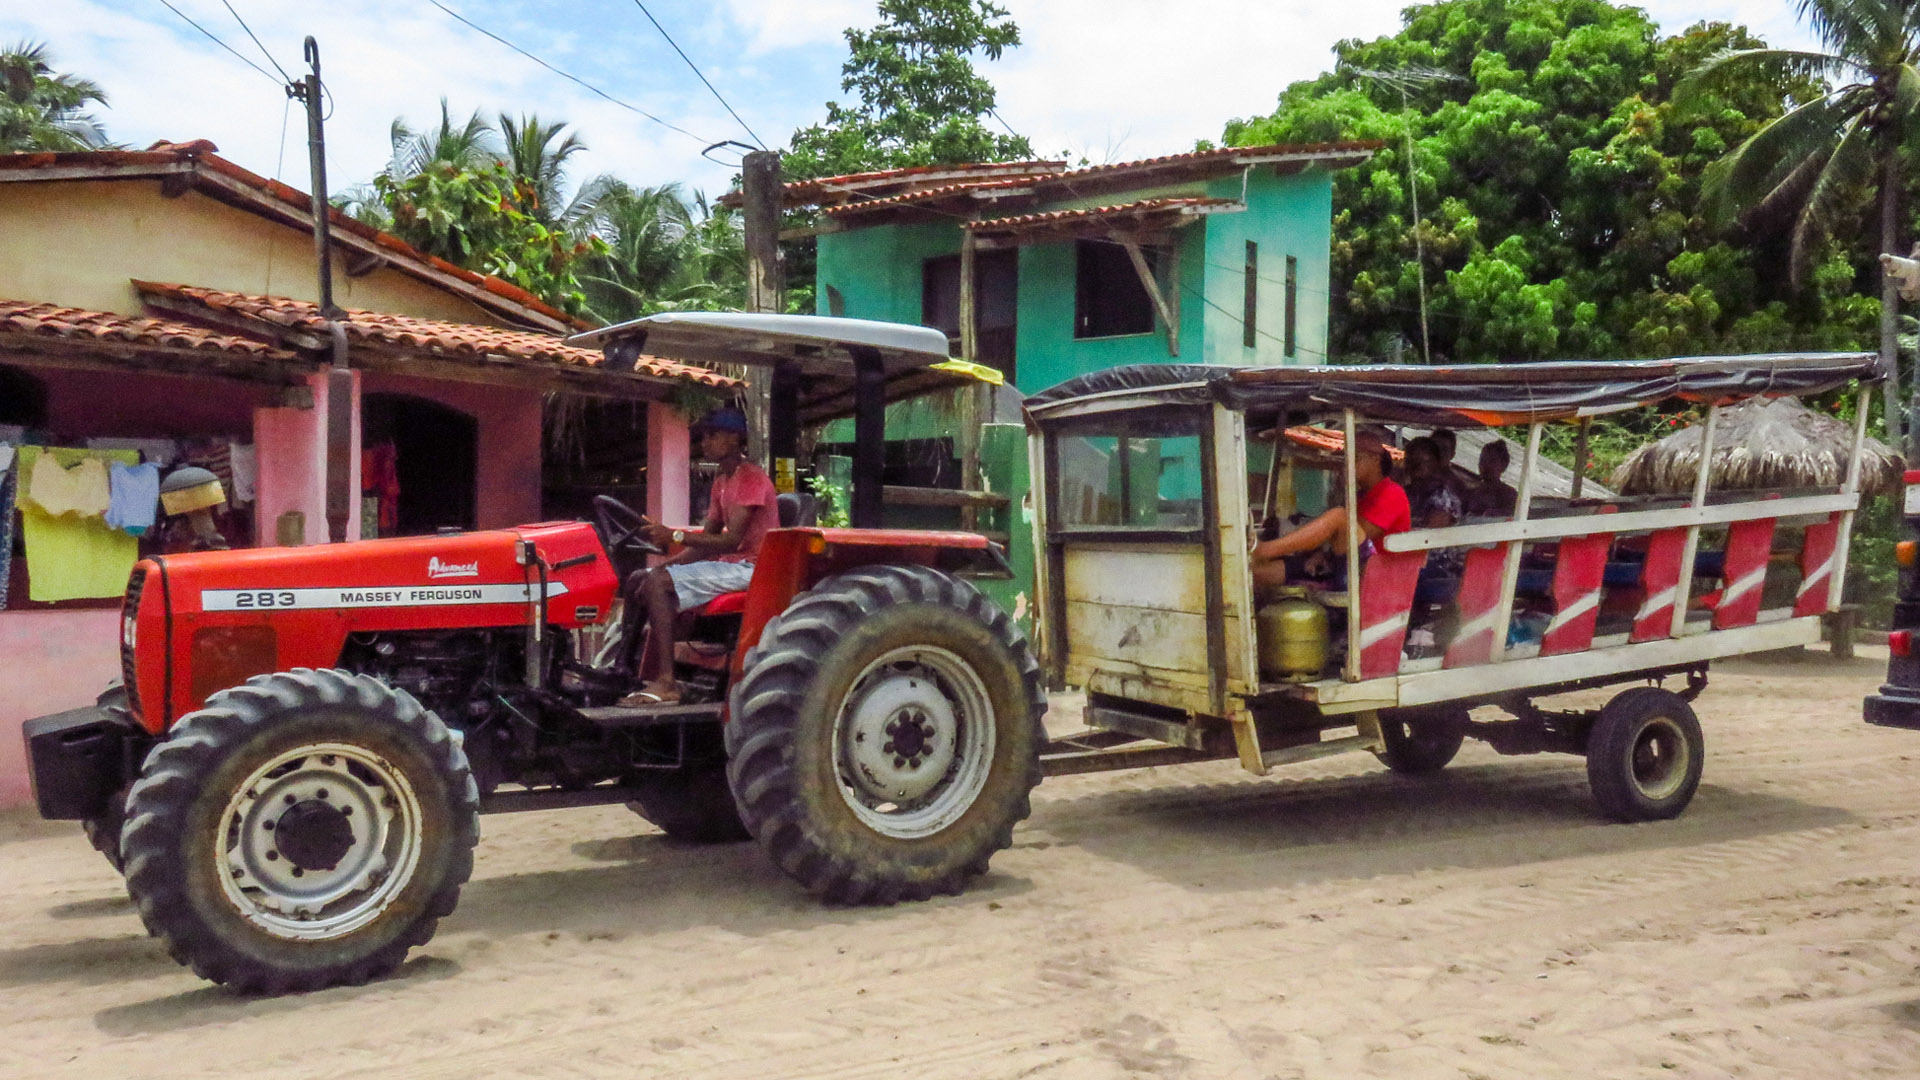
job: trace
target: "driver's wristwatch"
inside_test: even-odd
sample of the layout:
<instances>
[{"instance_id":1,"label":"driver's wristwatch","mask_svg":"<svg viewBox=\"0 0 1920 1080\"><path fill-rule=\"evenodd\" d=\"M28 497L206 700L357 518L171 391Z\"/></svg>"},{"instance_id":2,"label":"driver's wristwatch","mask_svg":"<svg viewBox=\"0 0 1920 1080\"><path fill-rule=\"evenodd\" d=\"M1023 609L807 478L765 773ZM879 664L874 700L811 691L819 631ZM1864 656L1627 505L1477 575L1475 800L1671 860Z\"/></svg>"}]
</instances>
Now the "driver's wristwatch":
<instances>
[{"instance_id":1,"label":"driver's wristwatch","mask_svg":"<svg viewBox=\"0 0 1920 1080\"><path fill-rule=\"evenodd\" d=\"M675 529L671 531L670 538L674 544L684 545L686 536L685 530L681 529Z\"/></svg>"}]
</instances>

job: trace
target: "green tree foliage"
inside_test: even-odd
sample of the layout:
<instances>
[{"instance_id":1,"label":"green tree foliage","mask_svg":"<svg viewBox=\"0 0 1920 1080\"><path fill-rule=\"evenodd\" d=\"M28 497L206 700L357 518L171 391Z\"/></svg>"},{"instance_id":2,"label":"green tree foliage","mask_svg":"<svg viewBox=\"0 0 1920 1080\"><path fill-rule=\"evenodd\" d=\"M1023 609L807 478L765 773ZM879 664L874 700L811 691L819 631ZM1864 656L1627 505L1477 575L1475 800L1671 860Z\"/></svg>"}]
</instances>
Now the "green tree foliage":
<instances>
[{"instance_id":1,"label":"green tree foliage","mask_svg":"<svg viewBox=\"0 0 1920 1080\"><path fill-rule=\"evenodd\" d=\"M1866 253L1829 243L1811 247L1810 288L1796 289L1783 272L1788 240L1756 221L1747 232L1726 233L1707 214L1700 185L1710 166L1795 104L1818 99L1824 90L1808 71L1741 74L1735 69L1676 108L1675 91L1684 77L1711 57L1764 45L1742 28L1707 22L1665 38L1642 11L1597 0L1445 0L1406 9L1404 29L1390 38L1340 42L1334 71L1288 87L1269 116L1229 122L1223 140L1230 145L1360 138L1385 143L1368 164L1340 173L1335 182L1333 353L1347 359L1388 356L1418 337L1418 283L1404 141L1411 124L1436 361L1667 355L1797 347L1856 347L1870 339L1879 305L1854 293ZM1453 76L1401 91L1361 72L1428 68Z\"/></svg>"},{"instance_id":2,"label":"green tree foliage","mask_svg":"<svg viewBox=\"0 0 1920 1080\"><path fill-rule=\"evenodd\" d=\"M994 87L974 66L975 56L997 61L1005 49L1019 45L1019 32L1006 10L986 0L880 0L880 24L866 30L846 29L849 57L843 65L842 90L856 97L855 104L828 103L826 122L796 131L782 163L785 176L796 179L929 164L1021 159L1033 155L1025 138L991 132L985 122L997 103Z\"/></svg>"},{"instance_id":3,"label":"green tree foliage","mask_svg":"<svg viewBox=\"0 0 1920 1080\"><path fill-rule=\"evenodd\" d=\"M111 147L103 126L87 109L89 105L106 105L105 92L91 80L53 71L45 44L22 42L0 53L0 151L79 151Z\"/></svg>"},{"instance_id":4,"label":"green tree foliage","mask_svg":"<svg viewBox=\"0 0 1920 1080\"><path fill-rule=\"evenodd\" d=\"M605 239L605 249L585 258L579 268L579 279L586 296L586 313L600 322L612 323L666 310L738 310L746 305L746 256L737 214L710 207L702 195L686 196L677 184L638 189L616 184L600 196L590 218L593 231Z\"/></svg>"}]
</instances>

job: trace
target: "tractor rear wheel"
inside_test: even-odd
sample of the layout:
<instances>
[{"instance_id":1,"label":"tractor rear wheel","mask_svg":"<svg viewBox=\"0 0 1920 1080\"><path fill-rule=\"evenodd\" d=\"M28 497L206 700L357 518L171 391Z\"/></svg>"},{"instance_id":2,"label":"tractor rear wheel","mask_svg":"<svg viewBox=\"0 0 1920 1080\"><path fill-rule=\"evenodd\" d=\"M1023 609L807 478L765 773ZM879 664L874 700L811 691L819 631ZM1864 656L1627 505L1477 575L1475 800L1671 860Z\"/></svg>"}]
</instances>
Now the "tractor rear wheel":
<instances>
[{"instance_id":1,"label":"tractor rear wheel","mask_svg":"<svg viewBox=\"0 0 1920 1080\"><path fill-rule=\"evenodd\" d=\"M212 696L204 708L182 719L149 755L128 796L122 850L128 885L147 930L164 940L171 955L204 978L250 993L280 993L359 983L390 971L452 911L470 871L478 830L478 793L460 744L436 716L403 691L346 671L300 669L256 677Z\"/></svg>"},{"instance_id":2,"label":"tractor rear wheel","mask_svg":"<svg viewBox=\"0 0 1920 1080\"><path fill-rule=\"evenodd\" d=\"M1705 743L1696 715L1686 700L1673 692L1644 685L1620 692L1601 709L1588 736L1586 755L1590 789L1603 814L1622 822L1639 822L1668 819L1679 815L1691 801L1701 779Z\"/></svg>"},{"instance_id":3,"label":"tractor rear wheel","mask_svg":"<svg viewBox=\"0 0 1920 1080\"><path fill-rule=\"evenodd\" d=\"M1010 845L1013 826L1030 813L1029 792L1039 781L1045 700L1039 670L1024 637L1004 610L970 585L943 572L919 566L868 566L827 578L767 625L734 691L727 733L730 781L747 827L778 865L812 893L831 902L886 904L957 892L985 871L993 853Z\"/></svg>"},{"instance_id":4,"label":"tractor rear wheel","mask_svg":"<svg viewBox=\"0 0 1920 1080\"><path fill-rule=\"evenodd\" d=\"M718 763L643 773L631 782L636 798L626 805L638 815L663 831L672 841L703 844L736 842L751 839L732 796L724 764Z\"/></svg>"}]
</instances>

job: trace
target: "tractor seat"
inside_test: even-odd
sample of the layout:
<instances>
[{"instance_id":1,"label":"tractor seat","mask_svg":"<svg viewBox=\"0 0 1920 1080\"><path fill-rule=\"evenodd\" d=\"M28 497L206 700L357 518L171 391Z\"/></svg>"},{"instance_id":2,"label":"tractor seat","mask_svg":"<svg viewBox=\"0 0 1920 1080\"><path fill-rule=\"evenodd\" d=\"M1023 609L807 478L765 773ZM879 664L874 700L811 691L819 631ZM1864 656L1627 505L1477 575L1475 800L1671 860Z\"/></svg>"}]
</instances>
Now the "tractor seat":
<instances>
[{"instance_id":1,"label":"tractor seat","mask_svg":"<svg viewBox=\"0 0 1920 1080\"><path fill-rule=\"evenodd\" d=\"M743 613L748 592L742 591L722 594L698 609L698 613L703 616L735 615Z\"/></svg>"}]
</instances>

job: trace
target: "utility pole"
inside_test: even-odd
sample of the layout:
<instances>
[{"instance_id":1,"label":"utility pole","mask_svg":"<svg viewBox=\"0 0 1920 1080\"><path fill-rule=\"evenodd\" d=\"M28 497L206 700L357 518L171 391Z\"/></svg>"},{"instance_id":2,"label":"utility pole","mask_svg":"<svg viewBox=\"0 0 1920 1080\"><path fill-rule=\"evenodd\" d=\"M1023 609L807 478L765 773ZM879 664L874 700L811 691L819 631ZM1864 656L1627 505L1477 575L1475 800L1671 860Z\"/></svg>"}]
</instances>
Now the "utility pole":
<instances>
[{"instance_id":1,"label":"utility pole","mask_svg":"<svg viewBox=\"0 0 1920 1080\"><path fill-rule=\"evenodd\" d=\"M784 276L778 244L783 198L781 159L779 152L763 150L746 153L742 161L743 237L747 262L747 305L750 312L780 313L784 310ZM750 434L749 457L768 469L782 490L792 490L796 432L769 430L770 406L778 374L755 366L745 373ZM785 472L776 458L786 458ZM790 415L791 409L778 411Z\"/></svg>"},{"instance_id":2,"label":"utility pole","mask_svg":"<svg viewBox=\"0 0 1920 1080\"><path fill-rule=\"evenodd\" d=\"M320 57L316 39L309 35L304 42L303 56L311 68L308 74L286 86L287 96L304 104L307 116L309 139L311 210L318 280L318 306L332 340L331 366L328 372L326 403L326 515L330 541L345 542L354 496L351 483L353 458L352 431L354 383L348 364L348 342L340 322L341 310L334 304L330 239L330 205L326 177Z\"/></svg>"}]
</instances>

